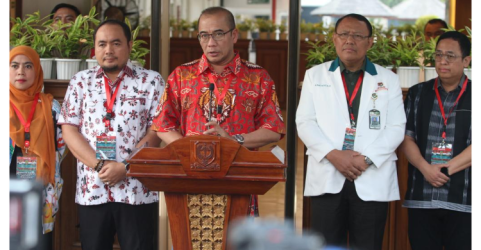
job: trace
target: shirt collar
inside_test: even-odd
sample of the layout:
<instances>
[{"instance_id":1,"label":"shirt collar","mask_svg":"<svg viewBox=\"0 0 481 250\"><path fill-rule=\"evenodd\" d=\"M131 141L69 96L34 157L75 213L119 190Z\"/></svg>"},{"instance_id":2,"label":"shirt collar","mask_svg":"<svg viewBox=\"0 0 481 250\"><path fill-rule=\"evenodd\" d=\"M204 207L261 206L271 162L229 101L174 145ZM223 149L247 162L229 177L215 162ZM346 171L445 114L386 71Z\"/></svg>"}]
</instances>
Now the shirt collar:
<instances>
[{"instance_id":1,"label":"shirt collar","mask_svg":"<svg viewBox=\"0 0 481 250\"><path fill-rule=\"evenodd\" d=\"M125 75L131 78L133 78L133 74L132 65L129 59L127 63L124 67L119 73L117 77L117 80L125 71ZM96 78L101 78L99 77L106 76L108 79L108 77L105 73L102 67L99 67L99 68L96 74ZM115 85L114 83L113 85Z\"/></svg>"},{"instance_id":2,"label":"shirt collar","mask_svg":"<svg viewBox=\"0 0 481 250\"><path fill-rule=\"evenodd\" d=\"M357 70L359 71L352 72L347 69L346 68L343 62L339 60L339 64L340 70L341 72L352 73L357 73L361 71L366 71L366 60L364 60L362 65L361 69Z\"/></svg>"},{"instance_id":3,"label":"shirt collar","mask_svg":"<svg viewBox=\"0 0 481 250\"><path fill-rule=\"evenodd\" d=\"M233 59L225 66L223 71L220 75L221 77L225 76L232 72L237 75L241 70L242 65L241 63L241 59L239 54L238 51L234 51L235 55ZM198 67L197 75L199 75L203 73L208 69L215 75L219 75L214 70L209 63L205 54L203 54Z\"/></svg>"},{"instance_id":4,"label":"shirt collar","mask_svg":"<svg viewBox=\"0 0 481 250\"><path fill-rule=\"evenodd\" d=\"M372 63L366 56L362 67L361 70L363 70L371 75L377 75L377 71L373 63ZM339 66L340 68L341 72L345 69L341 62L339 57L338 57L333 61L332 61L329 71L334 72Z\"/></svg>"},{"instance_id":5,"label":"shirt collar","mask_svg":"<svg viewBox=\"0 0 481 250\"><path fill-rule=\"evenodd\" d=\"M464 81L465 81L466 77L467 76L463 74L463 75L460 80L458 84L457 90L458 89L462 89ZM438 89L442 89L444 92L444 87L443 89L441 82L441 80L438 76L437 80L438 78ZM433 86L433 91L434 89L434 84Z\"/></svg>"}]
</instances>

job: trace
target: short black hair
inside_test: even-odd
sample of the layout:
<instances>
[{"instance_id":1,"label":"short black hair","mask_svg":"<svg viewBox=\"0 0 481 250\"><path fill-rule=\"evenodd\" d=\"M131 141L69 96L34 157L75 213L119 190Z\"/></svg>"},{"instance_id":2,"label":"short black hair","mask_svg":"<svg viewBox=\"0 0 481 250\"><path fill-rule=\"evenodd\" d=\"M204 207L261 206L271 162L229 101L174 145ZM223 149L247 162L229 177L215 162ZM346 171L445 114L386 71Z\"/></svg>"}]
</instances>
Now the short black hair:
<instances>
[{"instance_id":1,"label":"short black hair","mask_svg":"<svg viewBox=\"0 0 481 250\"><path fill-rule=\"evenodd\" d=\"M225 13L227 17L227 21L230 28L230 29L234 29L236 27L235 23L235 19L232 13L228 10L222 7L216 6L212 7L210 7L202 11L198 19L198 23L200 23L200 18L204 15L214 15L220 13Z\"/></svg>"},{"instance_id":2,"label":"short black hair","mask_svg":"<svg viewBox=\"0 0 481 250\"><path fill-rule=\"evenodd\" d=\"M126 23L113 19L107 19L98 25L95 29L93 35L94 42L95 42L96 36L96 34L100 27L107 24L113 25L117 25L121 26L122 29L126 38L127 38L127 42L130 42L132 39L132 37L130 29Z\"/></svg>"},{"instance_id":3,"label":"short black hair","mask_svg":"<svg viewBox=\"0 0 481 250\"><path fill-rule=\"evenodd\" d=\"M462 53L462 58L466 58L465 57L470 55L471 53L471 43L467 36L464 34L460 32L456 31L448 31L441 35L438 40L436 44L436 48L441 40L446 39L452 39L458 42L459 45Z\"/></svg>"},{"instance_id":4,"label":"short black hair","mask_svg":"<svg viewBox=\"0 0 481 250\"><path fill-rule=\"evenodd\" d=\"M81 14L80 10L76 7L70 4L65 3L62 3L58 4L52 9L50 19L53 19L54 14L60 9L63 8L67 8L73 10L76 14L76 16L79 16Z\"/></svg>"},{"instance_id":5,"label":"short black hair","mask_svg":"<svg viewBox=\"0 0 481 250\"><path fill-rule=\"evenodd\" d=\"M353 13L349 14L348 14L342 17L336 22L335 29L335 30L337 34L337 29L339 24L340 24L343 19L348 18L352 18L356 19L365 23L368 29L369 33L369 37L373 36L372 35L372 31L373 29L371 24L367 18L362 15Z\"/></svg>"},{"instance_id":6,"label":"short black hair","mask_svg":"<svg viewBox=\"0 0 481 250\"><path fill-rule=\"evenodd\" d=\"M440 23L443 25L443 28L447 29L448 27L447 23L444 20L436 18L437 19L432 19L427 22L424 27L424 31L425 30L427 25L429 24L433 24Z\"/></svg>"}]
</instances>

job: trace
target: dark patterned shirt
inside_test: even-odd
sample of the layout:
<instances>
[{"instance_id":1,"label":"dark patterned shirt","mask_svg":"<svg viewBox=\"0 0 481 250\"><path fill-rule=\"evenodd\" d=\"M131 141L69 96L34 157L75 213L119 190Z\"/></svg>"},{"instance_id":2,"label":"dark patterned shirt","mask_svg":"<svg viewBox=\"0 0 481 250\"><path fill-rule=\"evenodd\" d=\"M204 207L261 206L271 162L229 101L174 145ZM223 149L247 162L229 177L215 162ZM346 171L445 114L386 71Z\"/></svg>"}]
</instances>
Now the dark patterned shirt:
<instances>
[{"instance_id":1,"label":"dark patterned shirt","mask_svg":"<svg viewBox=\"0 0 481 250\"><path fill-rule=\"evenodd\" d=\"M471 190L471 167L455 174L465 175L456 177L457 179L461 178L465 181L460 185L452 186L453 175L446 184L438 188L434 187L424 179L422 182L415 179L423 177L418 169L410 166L409 185L403 206L410 208L426 208L430 209L439 208L465 212L471 212L470 194ZM419 108L426 97L425 92L421 91L425 84L432 84L431 90L434 94L434 80L412 86L405 101L405 108L407 120L405 135L414 138L419 147L419 140L425 140L426 138L418 138L420 131L427 131L427 138L426 143L424 148L419 148L425 159L429 163L431 163L432 151L432 144L442 142L442 135L444 123L440 110L438 99L434 96L429 121L429 125L427 129L417 125L419 120L415 118L423 111ZM449 116L446 129L446 137L445 142L453 145L453 149L458 146L458 151L462 151L465 147L471 145L471 124L465 125L470 128L462 145L457 145L455 142L456 125L461 126L457 122L456 116L465 113L471 115L471 109L463 109L458 106L453 107L464 83L465 77L463 77L456 89L448 93L444 90L439 79L438 86L439 93L442 101L446 116L448 116L450 110L454 110ZM455 203L451 198L454 193L462 195ZM422 200L419 196L422 191ZM463 95L469 94L465 92ZM443 172L447 175L447 171ZM459 149L460 146L464 148Z\"/></svg>"}]
</instances>

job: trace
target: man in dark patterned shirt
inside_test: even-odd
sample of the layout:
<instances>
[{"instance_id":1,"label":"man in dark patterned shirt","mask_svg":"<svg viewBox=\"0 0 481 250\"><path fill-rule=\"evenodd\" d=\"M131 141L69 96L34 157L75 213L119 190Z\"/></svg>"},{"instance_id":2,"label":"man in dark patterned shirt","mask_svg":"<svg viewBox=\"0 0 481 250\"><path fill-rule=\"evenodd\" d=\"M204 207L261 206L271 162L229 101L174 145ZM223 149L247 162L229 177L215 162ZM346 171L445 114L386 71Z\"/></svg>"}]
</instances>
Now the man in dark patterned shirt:
<instances>
[{"instance_id":1,"label":"man in dark patterned shirt","mask_svg":"<svg viewBox=\"0 0 481 250\"><path fill-rule=\"evenodd\" d=\"M407 119L405 139L401 147L410 162L409 167L408 186L403 206L409 208L409 236L412 249L447 249L471 249L471 82L464 74L464 67L468 66L470 62L471 43L465 35L456 31L450 31L440 36L437 43L435 56L436 68L439 77L416 85L410 88L405 102L405 106Z\"/></svg>"}]
</instances>

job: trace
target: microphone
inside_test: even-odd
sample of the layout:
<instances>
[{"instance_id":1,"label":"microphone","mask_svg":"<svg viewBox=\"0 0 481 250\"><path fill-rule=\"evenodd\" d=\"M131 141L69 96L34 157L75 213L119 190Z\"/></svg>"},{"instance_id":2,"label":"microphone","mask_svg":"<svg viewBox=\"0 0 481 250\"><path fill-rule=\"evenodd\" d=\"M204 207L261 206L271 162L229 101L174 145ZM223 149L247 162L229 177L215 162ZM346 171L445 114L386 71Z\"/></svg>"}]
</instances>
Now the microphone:
<instances>
[{"instance_id":1,"label":"microphone","mask_svg":"<svg viewBox=\"0 0 481 250\"><path fill-rule=\"evenodd\" d=\"M213 97L214 87L215 89L214 83L210 83L209 88L210 93L209 106L209 122L211 121L212 113L212 105Z\"/></svg>"}]
</instances>

